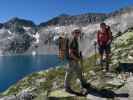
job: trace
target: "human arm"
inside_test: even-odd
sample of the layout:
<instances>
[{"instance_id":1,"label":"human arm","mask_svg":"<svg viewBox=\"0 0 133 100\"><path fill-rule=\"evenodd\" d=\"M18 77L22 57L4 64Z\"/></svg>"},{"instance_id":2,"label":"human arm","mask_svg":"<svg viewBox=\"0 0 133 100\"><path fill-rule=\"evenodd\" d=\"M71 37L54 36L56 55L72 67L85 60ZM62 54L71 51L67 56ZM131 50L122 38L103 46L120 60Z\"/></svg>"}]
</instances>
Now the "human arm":
<instances>
[{"instance_id":1,"label":"human arm","mask_svg":"<svg viewBox=\"0 0 133 100\"><path fill-rule=\"evenodd\" d=\"M108 33L109 35L109 39L107 43L107 44L111 44L111 43L113 39L111 30L109 26L107 26Z\"/></svg>"},{"instance_id":2,"label":"human arm","mask_svg":"<svg viewBox=\"0 0 133 100\"><path fill-rule=\"evenodd\" d=\"M76 61L80 61L81 59L79 57L75 56L74 51L73 49L69 48L69 54L70 58L71 58Z\"/></svg>"}]
</instances>

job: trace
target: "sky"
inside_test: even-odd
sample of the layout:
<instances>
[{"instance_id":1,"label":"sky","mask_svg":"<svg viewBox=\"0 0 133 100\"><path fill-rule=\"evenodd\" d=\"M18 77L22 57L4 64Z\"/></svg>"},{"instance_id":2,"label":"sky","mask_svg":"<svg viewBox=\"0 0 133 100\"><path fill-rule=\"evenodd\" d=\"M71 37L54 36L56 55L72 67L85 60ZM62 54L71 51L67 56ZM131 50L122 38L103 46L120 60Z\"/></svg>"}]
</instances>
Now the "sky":
<instances>
[{"instance_id":1,"label":"sky","mask_svg":"<svg viewBox=\"0 0 133 100\"><path fill-rule=\"evenodd\" d=\"M62 14L77 15L85 13L93 12L102 13L108 13L119 9L127 6L133 6L133 0L0 0L0 22L4 22L7 21L13 17L17 17L25 19L31 20L37 24L38 24L41 22L45 22L52 18Z\"/></svg>"}]
</instances>

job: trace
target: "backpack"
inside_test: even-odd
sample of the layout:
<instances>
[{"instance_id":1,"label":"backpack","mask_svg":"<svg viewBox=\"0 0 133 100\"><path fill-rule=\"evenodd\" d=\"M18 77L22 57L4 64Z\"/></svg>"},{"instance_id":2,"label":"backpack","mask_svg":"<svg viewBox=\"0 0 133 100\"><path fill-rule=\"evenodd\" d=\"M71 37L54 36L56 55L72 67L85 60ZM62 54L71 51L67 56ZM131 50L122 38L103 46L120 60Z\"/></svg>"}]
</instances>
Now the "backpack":
<instances>
[{"instance_id":1,"label":"backpack","mask_svg":"<svg viewBox=\"0 0 133 100\"><path fill-rule=\"evenodd\" d=\"M58 53L58 57L62 60L69 59L69 39L67 38L59 37L58 42L58 48L59 46L58 50L59 49Z\"/></svg>"},{"instance_id":2,"label":"backpack","mask_svg":"<svg viewBox=\"0 0 133 100\"><path fill-rule=\"evenodd\" d=\"M60 37L58 41L59 50L58 54L59 52L58 57L62 60L73 60L73 59L69 53L69 51L70 47L73 53L74 54L76 55L74 56L80 57L81 55L80 54L82 53L78 53L80 52L76 49L79 48L76 46L78 46L74 39L72 38L64 38ZM72 48L73 48L73 49L72 50Z\"/></svg>"}]
</instances>

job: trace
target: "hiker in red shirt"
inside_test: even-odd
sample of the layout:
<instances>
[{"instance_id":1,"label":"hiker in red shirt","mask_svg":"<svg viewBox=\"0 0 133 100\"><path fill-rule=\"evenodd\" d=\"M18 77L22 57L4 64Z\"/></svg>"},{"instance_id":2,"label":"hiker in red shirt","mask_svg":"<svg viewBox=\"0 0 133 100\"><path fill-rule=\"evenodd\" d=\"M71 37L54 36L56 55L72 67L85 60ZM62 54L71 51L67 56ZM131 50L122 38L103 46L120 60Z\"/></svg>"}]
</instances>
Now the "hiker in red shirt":
<instances>
[{"instance_id":1,"label":"hiker in red shirt","mask_svg":"<svg viewBox=\"0 0 133 100\"><path fill-rule=\"evenodd\" d=\"M100 63L102 68L103 68L103 60L104 62L103 56L105 52L106 58L106 69L104 70L109 71L109 62L111 50L112 35L112 33L109 26L108 27L105 23L101 23L100 25L100 29L97 33L97 40L99 48L99 51L101 59Z\"/></svg>"}]
</instances>

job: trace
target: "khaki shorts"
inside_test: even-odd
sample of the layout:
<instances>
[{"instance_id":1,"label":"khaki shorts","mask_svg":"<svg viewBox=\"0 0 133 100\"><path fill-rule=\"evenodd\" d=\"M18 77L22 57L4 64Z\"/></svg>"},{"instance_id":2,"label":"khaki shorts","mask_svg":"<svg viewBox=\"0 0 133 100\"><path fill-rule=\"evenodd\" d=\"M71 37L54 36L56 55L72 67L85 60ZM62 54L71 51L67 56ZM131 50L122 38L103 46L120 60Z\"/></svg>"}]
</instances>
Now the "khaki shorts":
<instances>
[{"instance_id":1,"label":"khaki shorts","mask_svg":"<svg viewBox=\"0 0 133 100\"><path fill-rule=\"evenodd\" d=\"M70 82L73 77L73 76L77 75L76 76L81 82L82 78L82 72L81 67L79 63L80 62L73 61L69 61L69 63L67 67L66 65L66 69L65 82L64 83L65 87L69 87L70 86Z\"/></svg>"}]
</instances>

